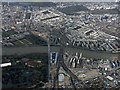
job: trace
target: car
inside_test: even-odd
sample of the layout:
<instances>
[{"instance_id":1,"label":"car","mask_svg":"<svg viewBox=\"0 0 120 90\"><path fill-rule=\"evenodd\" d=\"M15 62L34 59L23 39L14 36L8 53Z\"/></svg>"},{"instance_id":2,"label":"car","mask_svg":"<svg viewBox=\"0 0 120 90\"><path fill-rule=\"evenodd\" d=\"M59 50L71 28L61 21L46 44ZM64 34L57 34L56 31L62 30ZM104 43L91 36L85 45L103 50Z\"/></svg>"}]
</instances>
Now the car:
<instances>
[{"instance_id":1,"label":"car","mask_svg":"<svg viewBox=\"0 0 120 90\"><path fill-rule=\"evenodd\" d=\"M88 80L84 82L86 84L90 84L90 82Z\"/></svg>"}]
</instances>

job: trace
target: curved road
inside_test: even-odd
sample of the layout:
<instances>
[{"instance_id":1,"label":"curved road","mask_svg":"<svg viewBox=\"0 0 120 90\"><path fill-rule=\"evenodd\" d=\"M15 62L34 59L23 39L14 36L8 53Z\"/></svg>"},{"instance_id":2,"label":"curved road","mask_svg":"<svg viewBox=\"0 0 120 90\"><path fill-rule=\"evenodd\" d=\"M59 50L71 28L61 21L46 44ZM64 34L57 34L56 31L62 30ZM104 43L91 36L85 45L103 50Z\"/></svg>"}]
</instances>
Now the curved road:
<instances>
[{"instance_id":1,"label":"curved road","mask_svg":"<svg viewBox=\"0 0 120 90\"><path fill-rule=\"evenodd\" d=\"M2 48L2 55L16 55L14 54L19 55L34 53L48 53L48 47L46 46L34 46L30 47L12 47L10 48L6 47ZM105 59L117 59L120 57L118 57L120 54L120 53L118 54L110 53L106 52L94 51L86 50L78 48L66 47L65 46L64 50L70 52L74 53L79 52L81 53L82 52L84 57L90 58ZM50 49L52 52L59 52L60 48L59 46L51 46Z\"/></svg>"}]
</instances>

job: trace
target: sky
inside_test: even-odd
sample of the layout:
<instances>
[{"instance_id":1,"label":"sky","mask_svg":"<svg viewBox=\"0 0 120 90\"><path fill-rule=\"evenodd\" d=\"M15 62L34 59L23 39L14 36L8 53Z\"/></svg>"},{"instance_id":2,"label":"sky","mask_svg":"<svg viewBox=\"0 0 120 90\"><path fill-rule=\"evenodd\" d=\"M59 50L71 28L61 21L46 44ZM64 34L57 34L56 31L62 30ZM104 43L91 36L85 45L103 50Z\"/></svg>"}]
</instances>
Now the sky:
<instances>
[{"instance_id":1,"label":"sky","mask_svg":"<svg viewBox=\"0 0 120 90\"><path fill-rule=\"evenodd\" d=\"M73 2L71 1L76 2L111 2L120 1L118 0L2 0L2 2L47 2L51 1L60 2Z\"/></svg>"}]
</instances>

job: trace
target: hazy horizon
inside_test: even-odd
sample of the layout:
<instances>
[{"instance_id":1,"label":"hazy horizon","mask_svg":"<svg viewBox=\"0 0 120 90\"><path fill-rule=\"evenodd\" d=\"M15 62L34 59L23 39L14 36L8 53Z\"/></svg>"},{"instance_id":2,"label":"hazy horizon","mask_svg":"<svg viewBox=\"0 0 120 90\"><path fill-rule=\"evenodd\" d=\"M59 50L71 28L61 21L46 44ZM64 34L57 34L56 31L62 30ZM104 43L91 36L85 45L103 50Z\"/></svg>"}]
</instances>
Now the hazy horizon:
<instances>
[{"instance_id":1,"label":"hazy horizon","mask_svg":"<svg viewBox=\"0 0 120 90\"><path fill-rule=\"evenodd\" d=\"M96 0L0 0L3 2L118 2L120 0L98 0L100 1Z\"/></svg>"}]
</instances>

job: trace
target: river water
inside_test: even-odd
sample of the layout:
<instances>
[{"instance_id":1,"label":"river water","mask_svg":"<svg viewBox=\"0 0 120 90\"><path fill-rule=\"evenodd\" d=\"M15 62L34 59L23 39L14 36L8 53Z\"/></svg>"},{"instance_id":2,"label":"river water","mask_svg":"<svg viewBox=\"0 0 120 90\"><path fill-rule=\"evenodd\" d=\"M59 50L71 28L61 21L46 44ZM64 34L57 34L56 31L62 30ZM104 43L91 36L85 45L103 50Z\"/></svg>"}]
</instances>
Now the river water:
<instances>
[{"instance_id":1,"label":"river water","mask_svg":"<svg viewBox=\"0 0 120 90\"><path fill-rule=\"evenodd\" d=\"M30 47L9 47L11 48L7 47L2 48L2 55L21 55L25 54L38 53L48 53L48 47L46 46L34 46ZM89 58L105 59L119 59L119 57L118 57L120 54L113 53L107 52L93 51L83 49L70 47L65 47L64 50L69 52L76 53L76 52L83 53L83 56ZM51 46L50 49L52 52L59 52L60 48L61 47L55 46Z\"/></svg>"}]
</instances>

